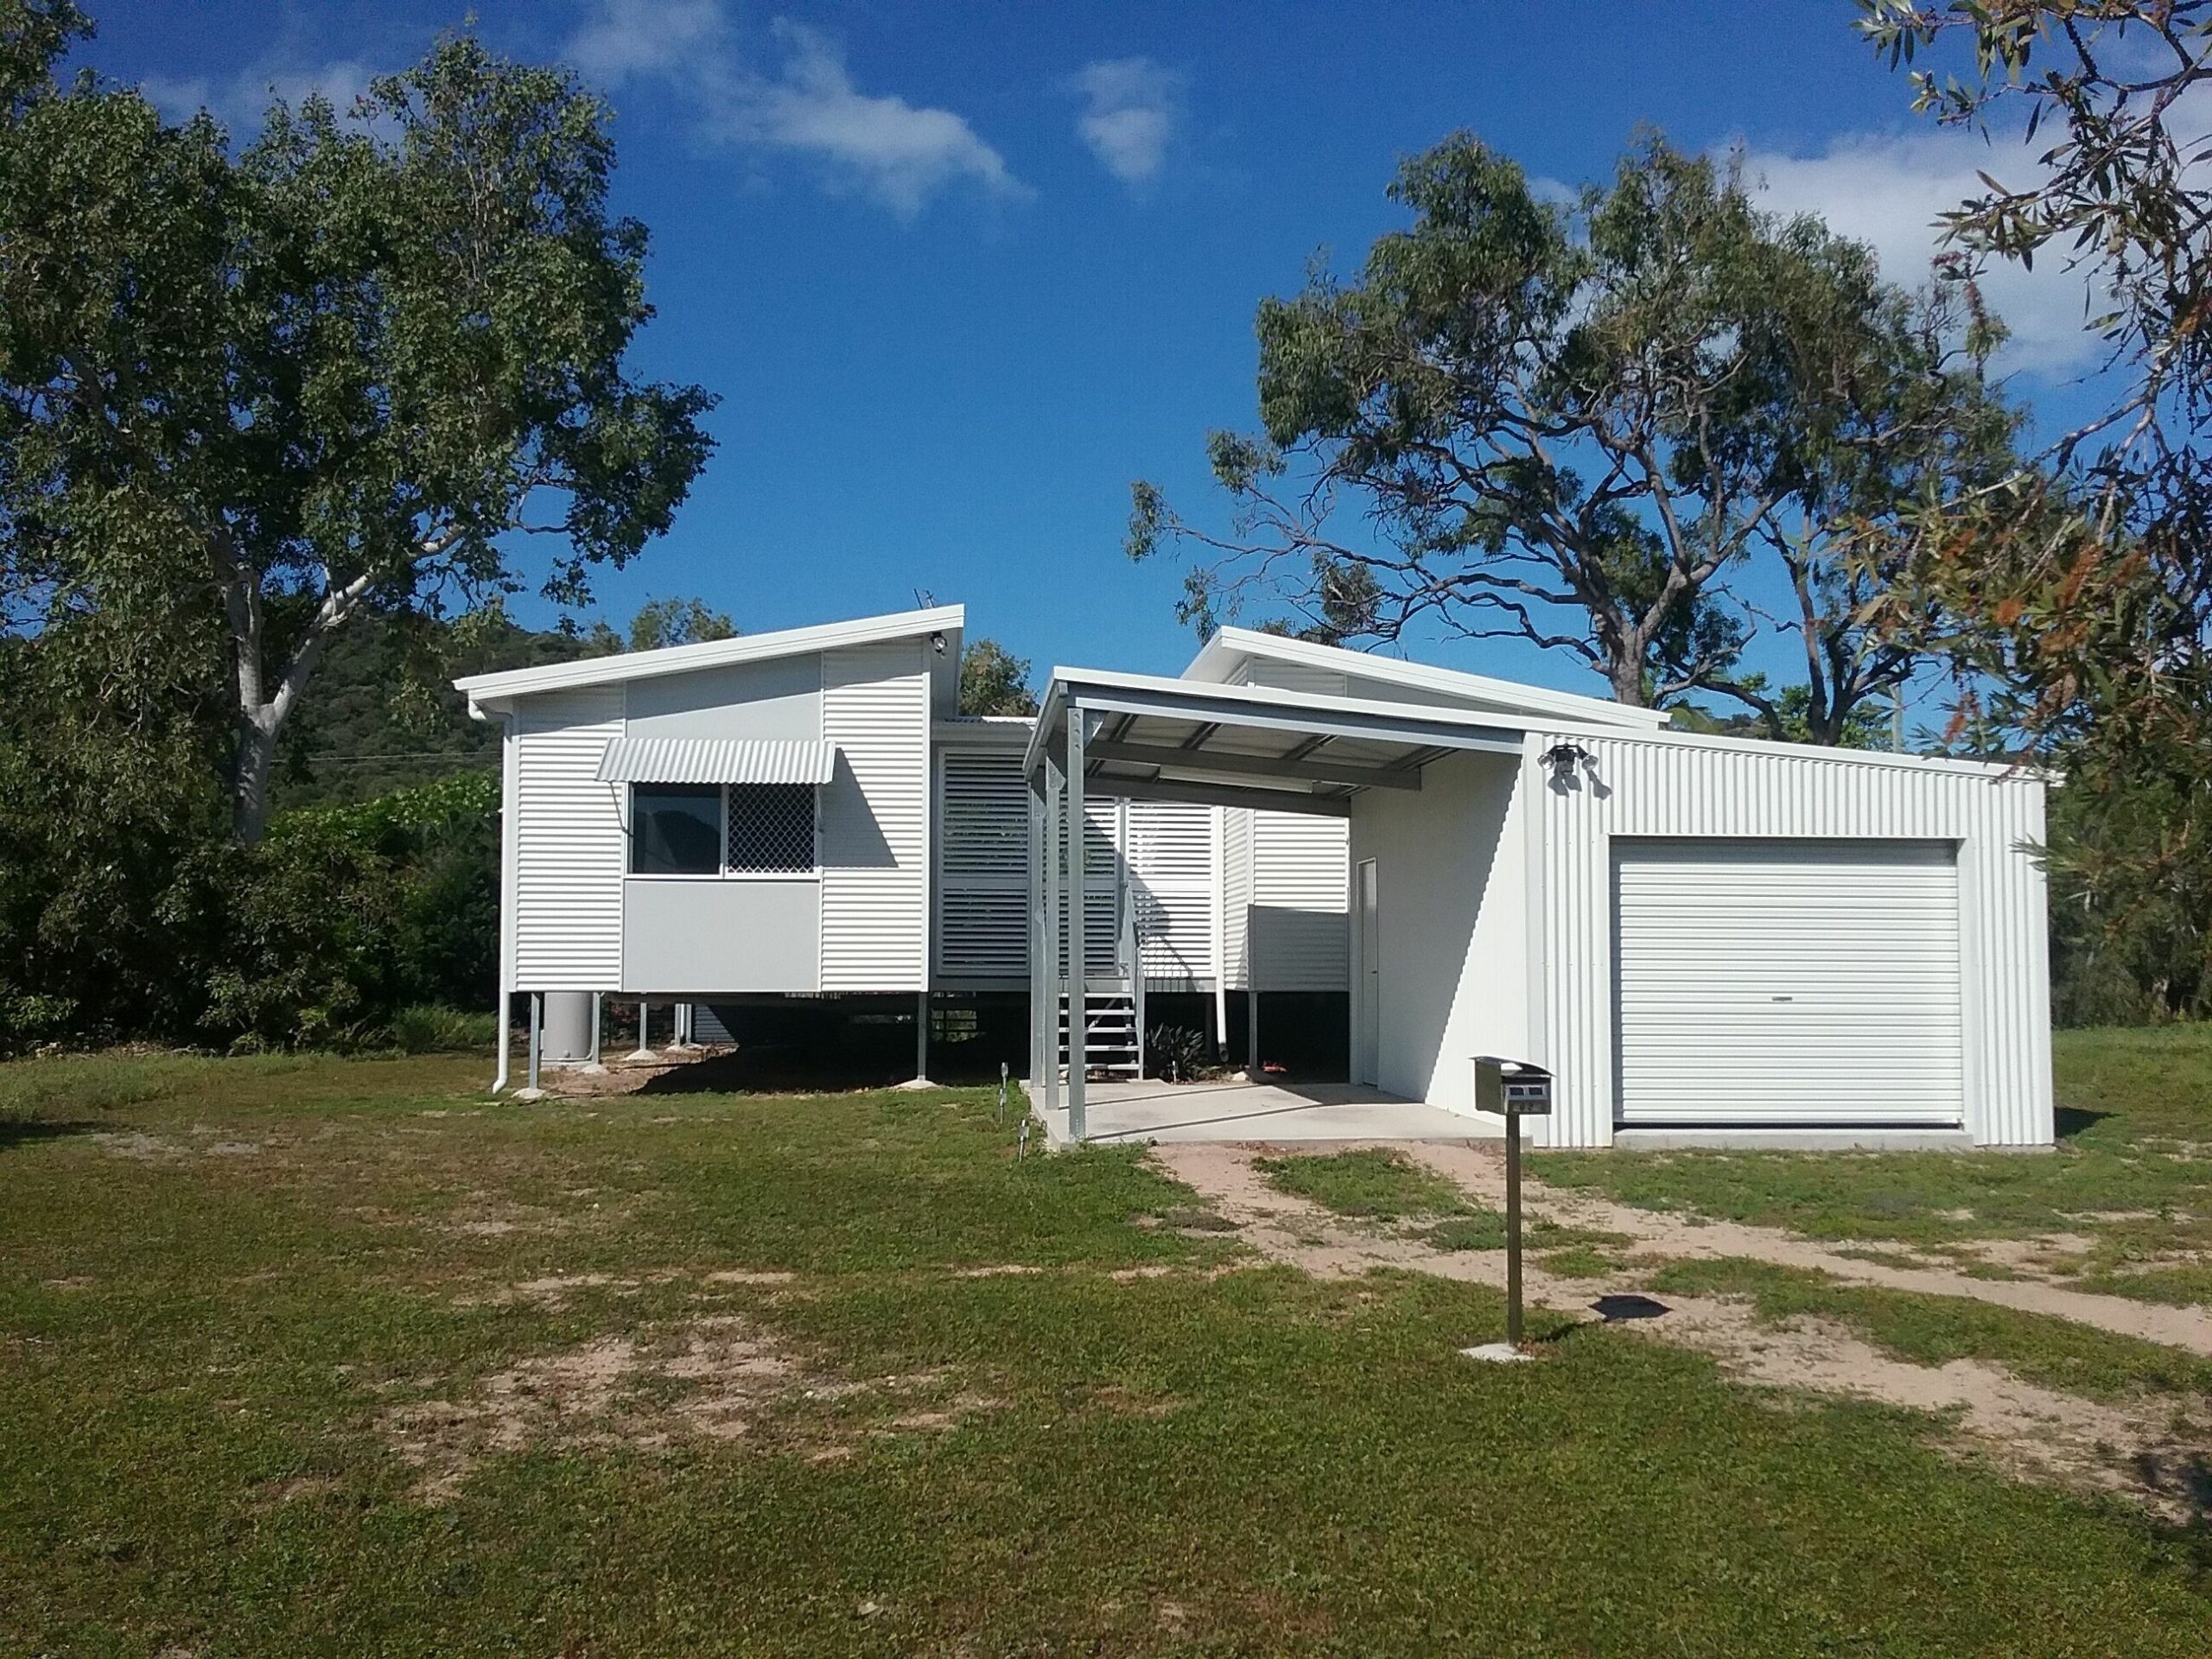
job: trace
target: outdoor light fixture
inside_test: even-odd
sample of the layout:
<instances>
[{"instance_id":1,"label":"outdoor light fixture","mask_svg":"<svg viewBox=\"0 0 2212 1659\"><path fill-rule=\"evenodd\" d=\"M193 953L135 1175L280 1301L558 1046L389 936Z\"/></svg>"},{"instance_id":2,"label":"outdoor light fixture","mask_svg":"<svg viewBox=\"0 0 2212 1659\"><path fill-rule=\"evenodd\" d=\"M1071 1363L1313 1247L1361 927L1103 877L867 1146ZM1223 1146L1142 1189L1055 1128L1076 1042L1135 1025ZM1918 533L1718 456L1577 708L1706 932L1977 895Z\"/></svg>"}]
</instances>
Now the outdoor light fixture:
<instances>
[{"instance_id":1,"label":"outdoor light fixture","mask_svg":"<svg viewBox=\"0 0 2212 1659\"><path fill-rule=\"evenodd\" d=\"M943 633L939 632L931 633L931 642L933 652L938 655L944 655L946 650L946 641Z\"/></svg>"},{"instance_id":2,"label":"outdoor light fixture","mask_svg":"<svg viewBox=\"0 0 2212 1659\"><path fill-rule=\"evenodd\" d=\"M1564 741L1546 751L1540 758L1542 764L1550 770L1556 782L1570 779L1577 764L1588 764L1593 757L1579 745Z\"/></svg>"}]
</instances>

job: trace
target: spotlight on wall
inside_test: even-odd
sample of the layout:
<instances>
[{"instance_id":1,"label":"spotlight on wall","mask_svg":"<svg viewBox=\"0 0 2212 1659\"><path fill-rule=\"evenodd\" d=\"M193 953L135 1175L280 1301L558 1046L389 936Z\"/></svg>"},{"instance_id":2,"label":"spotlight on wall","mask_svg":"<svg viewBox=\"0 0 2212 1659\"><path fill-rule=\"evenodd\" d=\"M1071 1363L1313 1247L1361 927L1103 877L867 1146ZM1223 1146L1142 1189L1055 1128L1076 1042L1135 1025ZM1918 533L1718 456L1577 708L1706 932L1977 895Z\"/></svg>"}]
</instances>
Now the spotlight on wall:
<instances>
[{"instance_id":1,"label":"spotlight on wall","mask_svg":"<svg viewBox=\"0 0 2212 1659\"><path fill-rule=\"evenodd\" d=\"M1562 742L1549 748L1540 758L1541 761L1550 772L1555 782L1571 779L1578 764L1587 764L1592 758L1588 752L1574 743Z\"/></svg>"},{"instance_id":2,"label":"spotlight on wall","mask_svg":"<svg viewBox=\"0 0 2212 1659\"><path fill-rule=\"evenodd\" d=\"M942 655L946 652L947 646L944 636L941 632L932 633L931 639L931 647L936 654Z\"/></svg>"}]
</instances>

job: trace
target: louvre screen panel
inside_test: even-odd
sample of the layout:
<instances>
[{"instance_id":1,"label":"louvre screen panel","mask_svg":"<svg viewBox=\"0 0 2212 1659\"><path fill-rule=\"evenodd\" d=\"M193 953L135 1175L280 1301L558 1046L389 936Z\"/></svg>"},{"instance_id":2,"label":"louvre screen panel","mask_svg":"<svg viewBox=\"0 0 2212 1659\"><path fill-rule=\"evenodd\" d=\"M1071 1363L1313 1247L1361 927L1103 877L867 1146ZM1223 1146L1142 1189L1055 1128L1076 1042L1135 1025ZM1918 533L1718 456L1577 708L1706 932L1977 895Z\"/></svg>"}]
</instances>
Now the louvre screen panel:
<instances>
[{"instance_id":1,"label":"louvre screen panel","mask_svg":"<svg viewBox=\"0 0 2212 1659\"><path fill-rule=\"evenodd\" d=\"M1027 897L1028 794L1019 751L946 749L941 753L938 956L938 975L953 979L1018 979L1029 969Z\"/></svg>"}]
</instances>

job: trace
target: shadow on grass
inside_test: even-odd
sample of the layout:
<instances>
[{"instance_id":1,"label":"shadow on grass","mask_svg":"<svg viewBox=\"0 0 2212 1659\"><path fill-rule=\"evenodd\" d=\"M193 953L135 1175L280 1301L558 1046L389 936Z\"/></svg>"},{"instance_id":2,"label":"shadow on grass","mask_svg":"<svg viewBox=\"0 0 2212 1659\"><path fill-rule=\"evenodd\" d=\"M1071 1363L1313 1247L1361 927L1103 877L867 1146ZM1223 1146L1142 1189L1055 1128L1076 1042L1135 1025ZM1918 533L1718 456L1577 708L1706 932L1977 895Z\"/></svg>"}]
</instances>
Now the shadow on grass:
<instances>
[{"instance_id":1,"label":"shadow on grass","mask_svg":"<svg viewBox=\"0 0 2212 1659\"><path fill-rule=\"evenodd\" d=\"M2058 1106L2055 1111L2055 1134L2056 1141L2069 1141L2113 1115L2109 1113L2069 1106Z\"/></svg>"},{"instance_id":2,"label":"shadow on grass","mask_svg":"<svg viewBox=\"0 0 2212 1659\"><path fill-rule=\"evenodd\" d=\"M638 1096L708 1093L817 1094L889 1088L911 1080L915 1073L911 1046L896 1054L860 1052L829 1053L811 1049L752 1046L734 1052L709 1055L658 1074L635 1091ZM999 1077L996 1065L962 1064L957 1058L931 1056L931 1081L948 1087L995 1084Z\"/></svg>"},{"instance_id":3,"label":"shadow on grass","mask_svg":"<svg viewBox=\"0 0 2212 1659\"><path fill-rule=\"evenodd\" d=\"M102 1127L99 1122L85 1120L60 1120L0 1118L0 1153L17 1146L89 1133Z\"/></svg>"}]
</instances>

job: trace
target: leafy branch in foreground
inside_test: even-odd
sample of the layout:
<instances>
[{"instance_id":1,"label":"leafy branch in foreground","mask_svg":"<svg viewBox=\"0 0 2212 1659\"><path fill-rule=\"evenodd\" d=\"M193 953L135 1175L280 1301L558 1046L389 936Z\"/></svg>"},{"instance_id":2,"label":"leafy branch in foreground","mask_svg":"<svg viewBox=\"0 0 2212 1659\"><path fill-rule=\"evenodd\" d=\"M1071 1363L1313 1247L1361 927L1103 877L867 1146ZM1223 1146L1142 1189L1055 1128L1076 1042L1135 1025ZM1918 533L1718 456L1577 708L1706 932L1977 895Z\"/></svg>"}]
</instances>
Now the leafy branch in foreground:
<instances>
[{"instance_id":1,"label":"leafy branch in foreground","mask_svg":"<svg viewBox=\"0 0 2212 1659\"><path fill-rule=\"evenodd\" d=\"M2212 457L2203 440L2212 405L2212 276L2206 262L2212 199L2204 86L2212 77L2212 0L2010 0L2005 4L1860 0L1860 30L1889 65L1948 64L1911 69L1916 107L1942 122L2018 143L2012 161L1993 160L1981 193L1945 217L1962 266L2056 258L2082 280L2087 324L2104 342L2103 406L2053 442L2043 464L1922 519L1905 584L1911 605L1878 620L1892 637L1948 651L1959 672L1963 715L2031 744L2064 766L2074 797L2053 861L2062 903L2080 906L2115 938L2141 924L2168 939L2159 1001L2171 1010L2212 1006Z\"/></svg>"}]
</instances>

